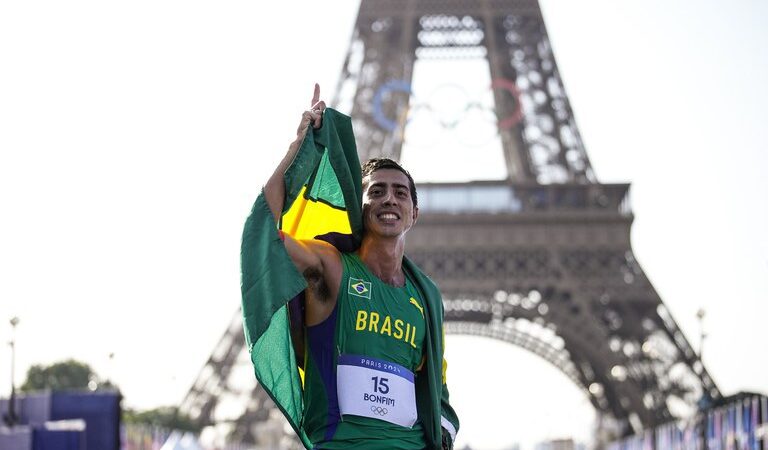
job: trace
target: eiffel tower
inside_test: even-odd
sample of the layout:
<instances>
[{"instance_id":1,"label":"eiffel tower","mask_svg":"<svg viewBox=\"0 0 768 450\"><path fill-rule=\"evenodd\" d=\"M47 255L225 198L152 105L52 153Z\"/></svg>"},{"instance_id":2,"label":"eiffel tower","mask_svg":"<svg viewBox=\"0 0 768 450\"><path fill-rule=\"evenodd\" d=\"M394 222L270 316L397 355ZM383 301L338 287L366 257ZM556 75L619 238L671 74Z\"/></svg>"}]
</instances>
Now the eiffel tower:
<instances>
[{"instance_id":1,"label":"eiffel tower","mask_svg":"<svg viewBox=\"0 0 768 450\"><path fill-rule=\"evenodd\" d=\"M537 0L362 0L352 40L333 103L337 109L351 113L361 160L384 155L398 160L407 137L408 116L415 108L410 88L416 62L439 58L459 61L470 56L487 61L498 134L508 175L505 180L418 184L420 223L409 232L407 252L440 286L445 300L446 333L483 336L508 342L534 353L560 370L585 392L602 423L609 423L614 436L631 434L695 412L697 407L722 395L633 256L629 237L633 216L629 206L628 185L598 183L583 145L557 67ZM249 366L238 312L182 404L181 409L202 423L224 426L232 439L247 442L269 439L289 445L291 431L282 429L279 412L252 378L233 378L236 366Z\"/></svg>"}]
</instances>

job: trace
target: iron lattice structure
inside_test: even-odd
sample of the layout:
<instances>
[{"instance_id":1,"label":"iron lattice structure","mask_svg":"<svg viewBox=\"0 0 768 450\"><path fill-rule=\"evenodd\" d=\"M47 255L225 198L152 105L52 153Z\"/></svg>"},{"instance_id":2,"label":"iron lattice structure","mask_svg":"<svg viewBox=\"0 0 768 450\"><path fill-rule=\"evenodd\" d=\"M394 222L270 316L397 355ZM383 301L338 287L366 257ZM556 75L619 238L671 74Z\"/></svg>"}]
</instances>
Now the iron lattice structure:
<instances>
[{"instance_id":1,"label":"iron lattice structure","mask_svg":"<svg viewBox=\"0 0 768 450\"><path fill-rule=\"evenodd\" d=\"M720 392L633 256L629 236L633 218L628 201L628 184L602 184L597 181L584 148L554 57L537 0L363 0L333 103L342 111L351 111L361 160L380 155L399 159L404 140L414 65L419 59L480 57L487 60L493 86L494 111L508 176L504 181L419 184L420 221L409 233L407 252L438 283L445 298L446 332L495 338L525 348L551 363L583 389L603 422L610 423L614 434L625 435L692 413L702 400L720 398ZM269 398L251 381L231 381L234 366L250 367L237 315L184 401L182 409L204 423L227 423L234 439L253 441L279 414ZM239 412L226 417L216 413L226 403L239 404ZM274 437L282 431L272 426Z\"/></svg>"}]
</instances>

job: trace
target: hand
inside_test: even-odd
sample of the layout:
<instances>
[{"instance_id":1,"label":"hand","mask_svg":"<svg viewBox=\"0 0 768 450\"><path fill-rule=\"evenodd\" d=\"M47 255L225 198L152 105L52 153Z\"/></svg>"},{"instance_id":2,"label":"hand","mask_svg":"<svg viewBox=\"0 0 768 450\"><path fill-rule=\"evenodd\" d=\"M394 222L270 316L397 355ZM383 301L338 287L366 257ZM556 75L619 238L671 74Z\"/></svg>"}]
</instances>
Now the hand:
<instances>
[{"instance_id":1,"label":"hand","mask_svg":"<svg viewBox=\"0 0 768 450\"><path fill-rule=\"evenodd\" d=\"M442 437L441 450L452 450L452 444L449 437L450 436L448 432L445 428L441 427Z\"/></svg>"},{"instance_id":2,"label":"hand","mask_svg":"<svg viewBox=\"0 0 768 450\"><path fill-rule=\"evenodd\" d=\"M314 91L310 109L302 114L302 119L297 132L297 136L302 140L306 132L310 123L315 130L322 126L322 116L326 106L325 102L320 99L320 86L316 83L314 87Z\"/></svg>"},{"instance_id":3,"label":"hand","mask_svg":"<svg viewBox=\"0 0 768 450\"><path fill-rule=\"evenodd\" d=\"M310 110L303 113L301 122L297 131L297 137L289 146L287 153L275 170L273 174L264 186L264 194L268 205L273 216L278 224L282 213L282 209L285 198L285 189L284 176L286 171L294 159L301 146L310 124L315 128L319 128L322 124L322 118L323 112L326 106L324 102L319 100L320 94L319 84L315 84Z\"/></svg>"}]
</instances>

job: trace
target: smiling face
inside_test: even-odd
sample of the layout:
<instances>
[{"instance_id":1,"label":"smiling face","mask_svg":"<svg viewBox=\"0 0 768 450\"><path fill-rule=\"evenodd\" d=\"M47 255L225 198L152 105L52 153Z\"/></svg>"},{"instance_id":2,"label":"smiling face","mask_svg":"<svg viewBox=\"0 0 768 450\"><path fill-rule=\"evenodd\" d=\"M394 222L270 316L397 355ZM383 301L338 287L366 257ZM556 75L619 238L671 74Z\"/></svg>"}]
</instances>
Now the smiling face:
<instances>
[{"instance_id":1,"label":"smiling face","mask_svg":"<svg viewBox=\"0 0 768 450\"><path fill-rule=\"evenodd\" d=\"M363 179L363 215L366 233L370 233L384 237L395 237L403 235L413 226L418 215L418 208L414 207L411 195L409 179L404 173L396 169L386 169L375 170Z\"/></svg>"}]
</instances>

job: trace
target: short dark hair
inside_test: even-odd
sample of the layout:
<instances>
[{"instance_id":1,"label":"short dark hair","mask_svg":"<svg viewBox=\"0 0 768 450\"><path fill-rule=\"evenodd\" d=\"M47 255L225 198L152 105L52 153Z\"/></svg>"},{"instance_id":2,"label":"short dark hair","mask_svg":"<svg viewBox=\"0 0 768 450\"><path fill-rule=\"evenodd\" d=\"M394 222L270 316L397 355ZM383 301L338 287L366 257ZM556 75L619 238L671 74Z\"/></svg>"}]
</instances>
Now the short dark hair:
<instances>
[{"instance_id":1,"label":"short dark hair","mask_svg":"<svg viewBox=\"0 0 768 450\"><path fill-rule=\"evenodd\" d=\"M414 181L410 173L394 160L387 158L371 158L362 165L362 177L363 179L379 169L392 169L397 170L405 174L409 181L409 188L414 208L417 208L417 194ZM365 187L365 182L363 186Z\"/></svg>"}]
</instances>

